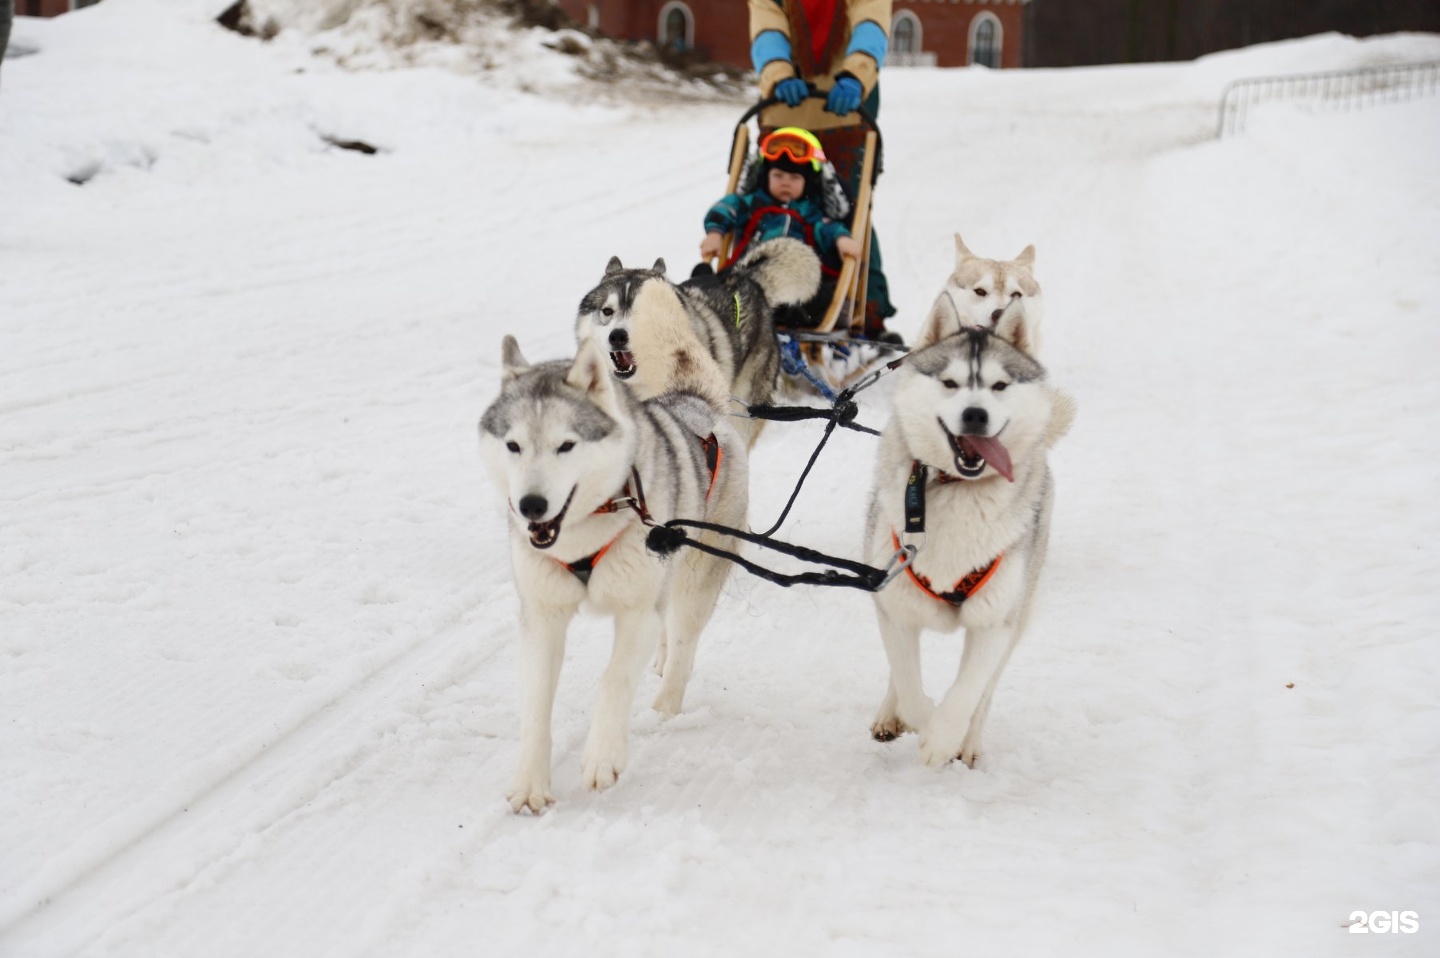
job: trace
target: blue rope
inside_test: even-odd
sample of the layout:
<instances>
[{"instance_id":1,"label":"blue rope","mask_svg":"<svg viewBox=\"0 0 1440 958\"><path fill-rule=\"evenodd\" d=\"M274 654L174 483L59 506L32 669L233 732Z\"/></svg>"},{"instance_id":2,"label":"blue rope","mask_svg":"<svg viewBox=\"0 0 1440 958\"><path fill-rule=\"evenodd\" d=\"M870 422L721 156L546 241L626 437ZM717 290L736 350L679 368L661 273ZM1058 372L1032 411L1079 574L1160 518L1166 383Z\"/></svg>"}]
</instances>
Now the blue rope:
<instances>
[{"instance_id":1,"label":"blue rope","mask_svg":"<svg viewBox=\"0 0 1440 958\"><path fill-rule=\"evenodd\" d=\"M778 335L782 370L789 376L801 376L817 389L825 399L833 403L837 397L835 392L822 380L812 372L800 352L800 342L783 335Z\"/></svg>"}]
</instances>

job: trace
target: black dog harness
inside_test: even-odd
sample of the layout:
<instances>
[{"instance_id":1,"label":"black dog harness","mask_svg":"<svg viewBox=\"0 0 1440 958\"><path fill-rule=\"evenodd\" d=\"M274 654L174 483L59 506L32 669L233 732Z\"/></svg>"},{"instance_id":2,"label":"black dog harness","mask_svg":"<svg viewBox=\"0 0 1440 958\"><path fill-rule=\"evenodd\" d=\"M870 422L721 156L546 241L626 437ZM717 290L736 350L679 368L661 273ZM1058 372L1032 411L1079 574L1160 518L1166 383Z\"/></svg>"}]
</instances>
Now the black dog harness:
<instances>
[{"instance_id":1,"label":"black dog harness","mask_svg":"<svg viewBox=\"0 0 1440 958\"><path fill-rule=\"evenodd\" d=\"M636 512L642 523L648 526L657 525L648 512L642 483L637 469L632 465L631 476L618 495L595 509L593 514L610 514L628 508ZM595 567L603 556L626 530L622 530L597 552L569 563L559 560L555 560L578 579L583 585L587 585ZM704 450L710 481L705 497L708 502L713 491L723 454L717 438L712 434L699 440Z\"/></svg>"},{"instance_id":2,"label":"black dog harness","mask_svg":"<svg viewBox=\"0 0 1440 958\"><path fill-rule=\"evenodd\" d=\"M958 608L986 584L998 568L1004 556L1003 552L985 566L971 571L964 576L947 592L935 592L928 577L918 574L911 565L906 565L905 570L912 582L927 595ZM914 460L905 491L905 529L907 533L925 531L926 492L929 468L918 460ZM936 484L942 484L964 480L937 469ZM898 535L892 528L892 541L897 553L903 549Z\"/></svg>"}]
</instances>

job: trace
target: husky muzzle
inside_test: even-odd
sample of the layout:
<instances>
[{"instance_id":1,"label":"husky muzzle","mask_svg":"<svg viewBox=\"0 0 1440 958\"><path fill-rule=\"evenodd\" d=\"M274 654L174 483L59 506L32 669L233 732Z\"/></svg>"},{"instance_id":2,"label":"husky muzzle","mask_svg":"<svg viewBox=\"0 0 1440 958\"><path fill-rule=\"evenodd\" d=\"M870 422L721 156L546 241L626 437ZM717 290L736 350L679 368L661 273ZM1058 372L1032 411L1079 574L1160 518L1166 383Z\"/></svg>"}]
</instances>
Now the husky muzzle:
<instances>
[{"instance_id":1,"label":"husky muzzle","mask_svg":"<svg viewBox=\"0 0 1440 958\"><path fill-rule=\"evenodd\" d=\"M549 503L543 496L527 495L522 497L516 510L523 518L529 520L528 529L532 546L538 549L548 549L557 541L563 521L578 486L573 487L560 511L555 517L547 521L538 521L548 510Z\"/></svg>"},{"instance_id":2,"label":"husky muzzle","mask_svg":"<svg viewBox=\"0 0 1440 958\"><path fill-rule=\"evenodd\" d=\"M967 431L973 429L984 429L988 427L988 411L978 407L969 407L962 412L962 432L958 435L950 431L942 419L936 419L946 435L953 454L956 473L962 479L979 479L988 464L1009 481L1014 482L1013 466L1008 451L996 436L984 436Z\"/></svg>"},{"instance_id":3,"label":"husky muzzle","mask_svg":"<svg viewBox=\"0 0 1440 958\"><path fill-rule=\"evenodd\" d=\"M611 331L609 335L610 350L609 355L614 368L615 375L622 380L632 377L637 369L633 354L628 351L629 343L628 330L618 328Z\"/></svg>"}]
</instances>

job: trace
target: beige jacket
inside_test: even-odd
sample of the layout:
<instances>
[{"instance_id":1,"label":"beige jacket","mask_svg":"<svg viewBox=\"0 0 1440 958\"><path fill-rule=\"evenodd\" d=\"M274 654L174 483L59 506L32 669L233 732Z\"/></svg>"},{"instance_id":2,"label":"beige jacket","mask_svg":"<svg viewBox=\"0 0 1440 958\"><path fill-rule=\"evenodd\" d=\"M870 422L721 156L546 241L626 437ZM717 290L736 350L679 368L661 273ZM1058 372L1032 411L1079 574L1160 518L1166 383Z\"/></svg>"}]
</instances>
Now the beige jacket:
<instances>
[{"instance_id":1,"label":"beige jacket","mask_svg":"<svg viewBox=\"0 0 1440 958\"><path fill-rule=\"evenodd\" d=\"M848 72L861 81L867 98L878 82L879 66L870 55L858 52L846 56L852 29L866 21L872 21L889 36L893 0L839 0L838 22L832 34L830 63L809 64L811 37L795 37L791 15L778 0L748 0L751 43L763 32L773 30L781 32L791 42L793 63L775 59L762 66L759 78L761 97L769 97L779 81L798 75L815 84L820 90L828 90L839 72ZM760 119L765 126L796 125L813 131L854 124L854 119L825 112L823 99L812 98L793 108L782 104L768 108Z\"/></svg>"}]
</instances>

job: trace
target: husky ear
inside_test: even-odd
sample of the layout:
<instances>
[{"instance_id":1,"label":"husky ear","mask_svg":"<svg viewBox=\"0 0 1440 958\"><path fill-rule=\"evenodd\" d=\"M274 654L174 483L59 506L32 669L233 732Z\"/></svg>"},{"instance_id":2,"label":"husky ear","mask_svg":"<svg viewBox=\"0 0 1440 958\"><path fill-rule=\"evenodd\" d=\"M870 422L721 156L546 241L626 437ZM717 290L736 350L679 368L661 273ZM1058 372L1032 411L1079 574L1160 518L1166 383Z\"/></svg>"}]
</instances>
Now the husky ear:
<instances>
[{"instance_id":1,"label":"husky ear","mask_svg":"<svg viewBox=\"0 0 1440 958\"><path fill-rule=\"evenodd\" d=\"M1034 343L1032 332L1022 299L1013 299L1005 308L1001 316L996 322L994 330L995 335L1005 340L1027 355L1032 353Z\"/></svg>"},{"instance_id":2,"label":"husky ear","mask_svg":"<svg viewBox=\"0 0 1440 958\"><path fill-rule=\"evenodd\" d=\"M609 275L624 269L622 262L618 256L612 256L608 262L605 269L605 275Z\"/></svg>"},{"instance_id":3,"label":"husky ear","mask_svg":"<svg viewBox=\"0 0 1440 958\"><path fill-rule=\"evenodd\" d=\"M576 357L565 378L567 384L594 398L608 396L613 386L607 360L593 339L587 338L581 344Z\"/></svg>"},{"instance_id":4,"label":"husky ear","mask_svg":"<svg viewBox=\"0 0 1440 958\"><path fill-rule=\"evenodd\" d=\"M975 254L968 249L958 231L954 236L957 255L957 263L963 263L966 259L975 258Z\"/></svg>"},{"instance_id":5,"label":"husky ear","mask_svg":"<svg viewBox=\"0 0 1440 958\"><path fill-rule=\"evenodd\" d=\"M511 335L506 335L502 341L502 357L503 381L507 382L517 377L526 370L530 368L530 364L521 353L517 340Z\"/></svg>"},{"instance_id":6,"label":"husky ear","mask_svg":"<svg viewBox=\"0 0 1440 958\"><path fill-rule=\"evenodd\" d=\"M667 269L666 264L663 258L657 258L652 268L652 272L660 276L665 276Z\"/></svg>"},{"instance_id":7,"label":"husky ear","mask_svg":"<svg viewBox=\"0 0 1440 958\"><path fill-rule=\"evenodd\" d=\"M1033 266L1036 254L1034 244L1028 246L1013 260L1016 264L1027 268Z\"/></svg>"},{"instance_id":8,"label":"husky ear","mask_svg":"<svg viewBox=\"0 0 1440 958\"><path fill-rule=\"evenodd\" d=\"M923 325L913 349L922 349L959 332L961 328L961 320L950 297L943 291L937 298Z\"/></svg>"}]
</instances>

